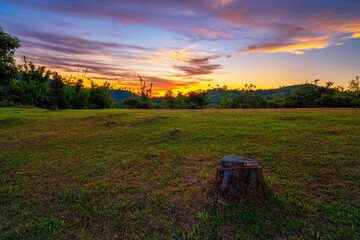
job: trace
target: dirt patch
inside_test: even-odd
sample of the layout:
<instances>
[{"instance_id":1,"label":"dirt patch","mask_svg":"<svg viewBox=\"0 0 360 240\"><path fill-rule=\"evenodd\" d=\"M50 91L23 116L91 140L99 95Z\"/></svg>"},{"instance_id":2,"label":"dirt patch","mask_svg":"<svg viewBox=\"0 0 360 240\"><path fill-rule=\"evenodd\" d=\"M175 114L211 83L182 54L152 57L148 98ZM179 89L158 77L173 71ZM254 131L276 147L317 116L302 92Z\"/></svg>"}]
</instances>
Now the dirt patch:
<instances>
[{"instance_id":1,"label":"dirt patch","mask_svg":"<svg viewBox=\"0 0 360 240\"><path fill-rule=\"evenodd\" d=\"M81 118L83 120L89 120L94 119L99 117L97 116L90 116Z\"/></svg>"},{"instance_id":2,"label":"dirt patch","mask_svg":"<svg viewBox=\"0 0 360 240\"><path fill-rule=\"evenodd\" d=\"M0 128L5 127L7 127L17 125L23 123L24 121L19 119L13 118L7 118L3 119L0 119Z\"/></svg>"},{"instance_id":3,"label":"dirt patch","mask_svg":"<svg viewBox=\"0 0 360 240\"><path fill-rule=\"evenodd\" d=\"M255 135L239 134L241 135L236 135L235 138L238 139L242 139L247 140L245 139L252 140L261 140L265 139L265 136L263 135Z\"/></svg>"},{"instance_id":4,"label":"dirt patch","mask_svg":"<svg viewBox=\"0 0 360 240\"><path fill-rule=\"evenodd\" d=\"M116 114L110 114L90 116L84 117L79 119L82 120L92 120L96 119L99 120L108 118L117 117L122 117L128 115L128 113L120 113Z\"/></svg>"},{"instance_id":5,"label":"dirt patch","mask_svg":"<svg viewBox=\"0 0 360 240\"><path fill-rule=\"evenodd\" d=\"M102 125L109 127L110 126L118 126L122 125L116 122L107 122Z\"/></svg>"},{"instance_id":6,"label":"dirt patch","mask_svg":"<svg viewBox=\"0 0 360 240\"><path fill-rule=\"evenodd\" d=\"M156 124L161 122L161 120L169 119L170 117L159 116L157 117L145 118L138 121L131 122L127 125L131 126L135 126L143 124L149 125L150 124Z\"/></svg>"},{"instance_id":7,"label":"dirt patch","mask_svg":"<svg viewBox=\"0 0 360 240\"><path fill-rule=\"evenodd\" d=\"M337 135L338 134L350 133L350 131L349 130L337 129L326 129L322 132L325 134Z\"/></svg>"},{"instance_id":8,"label":"dirt patch","mask_svg":"<svg viewBox=\"0 0 360 240\"><path fill-rule=\"evenodd\" d=\"M171 136L175 136L180 134L182 132L178 129L175 129L169 132L170 137Z\"/></svg>"},{"instance_id":9,"label":"dirt patch","mask_svg":"<svg viewBox=\"0 0 360 240\"><path fill-rule=\"evenodd\" d=\"M305 116L281 116L277 117L278 120L287 121L308 121L313 120L309 117Z\"/></svg>"}]
</instances>

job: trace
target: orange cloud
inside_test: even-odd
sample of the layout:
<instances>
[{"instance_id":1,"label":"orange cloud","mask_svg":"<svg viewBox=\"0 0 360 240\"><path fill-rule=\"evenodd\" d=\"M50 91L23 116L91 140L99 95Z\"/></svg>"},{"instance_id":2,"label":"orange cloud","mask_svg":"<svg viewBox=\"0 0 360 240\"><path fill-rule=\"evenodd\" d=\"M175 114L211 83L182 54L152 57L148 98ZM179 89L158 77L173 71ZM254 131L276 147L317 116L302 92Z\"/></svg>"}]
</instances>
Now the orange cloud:
<instances>
[{"instance_id":1,"label":"orange cloud","mask_svg":"<svg viewBox=\"0 0 360 240\"><path fill-rule=\"evenodd\" d=\"M327 37L322 38L308 39L304 41L299 40L299 42L287 43L278 42L272 43L266 43L258 45L254 45L250 46L245 50L240 52L239 54L241 54L253 52L264 52L268 53L281 52L288 52L298 54L303 54L304 49L305 50L316 49L321 49L326 47L330 45L331 43L331 39Z\"/></svg>"},{"instance_id":2,"label":"orange cloud","mask_svg":"<svg viewBox=\"0 0 360 240\"><path fill-rule=\"evenodd\" d=\"M352 36L352 38L360 38L360 32L356 33L355 32Z\"/></svg>"},{"instance_id":3,"label":"orange cloud","mask_svg":"<svg viewBox=\"0 0 360 240\"><path fill-rule=\"evenodd\" d=\"M160 49L156 52L147 58L140 59L140 61L146 62L155 63L170 61L187 61L195 57L199 56L203 56L207 55L207 53L194 50L196 46L197 45L193 45L191 46L178 49L172 48L168 48Z\"/></svg>"}]
</instances>

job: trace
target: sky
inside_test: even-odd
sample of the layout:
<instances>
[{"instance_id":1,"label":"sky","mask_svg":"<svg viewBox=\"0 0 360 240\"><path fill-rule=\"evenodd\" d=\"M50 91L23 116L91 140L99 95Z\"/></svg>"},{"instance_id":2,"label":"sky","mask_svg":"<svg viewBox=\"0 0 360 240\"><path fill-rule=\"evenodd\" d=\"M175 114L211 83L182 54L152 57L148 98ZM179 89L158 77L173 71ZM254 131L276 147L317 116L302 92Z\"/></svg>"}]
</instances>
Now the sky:
<instances>
[{"instance_id":1,"label":"sky","mask_svg":"<svg viewBox=\"0 0 360 240\"><path fill-rule=\"evenodd\" d=\"M360 0L183 0L42 0L0 0L0 26L8 33L19 38L21 42L21 47L16 53L19 64L21 56L25 56L37 65L45 66L65 76L75 76L87 69L86 76L100 83L107 81L116 86L139 88L139 74L145 82L152 82L155 95L163 94L165 90L184 91L226 85L230 88L241 88L247 83L255 84L258 89L276 88L280 86L299 84L319 79L321 84L331 81L337 85L346 87L351 79L360 74Z\"/></svg>"}]
</instances>

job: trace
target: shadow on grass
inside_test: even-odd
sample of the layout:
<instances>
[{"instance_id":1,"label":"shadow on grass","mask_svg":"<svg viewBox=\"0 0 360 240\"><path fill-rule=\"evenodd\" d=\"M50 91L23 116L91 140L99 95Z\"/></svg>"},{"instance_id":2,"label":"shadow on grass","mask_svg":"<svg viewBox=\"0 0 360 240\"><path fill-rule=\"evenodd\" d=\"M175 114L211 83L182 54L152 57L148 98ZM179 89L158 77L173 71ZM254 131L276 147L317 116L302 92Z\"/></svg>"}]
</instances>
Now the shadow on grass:
<instances>
[{"instance_id":1,"label":"shadow on grass","mask_svg":"<svg viewBox=\"0 0 360 240\"><path fill-rule=\"evenodd\" d=\"M188 239L294 239L298 238L305 239L359 239L360 235L357 230L360 226L360 216L359 205L354 206L349 203L343 203L337 202L326 205L316 204L314 212L308 212L298 208L298 206L284 200L283 196L279 196L269 188L264 191L264 196L248 198L240 202L216 200L211 203L205 210L197 214L198 223L193 225L191 230L182 234Z\"/></svg>"}]
</instances>

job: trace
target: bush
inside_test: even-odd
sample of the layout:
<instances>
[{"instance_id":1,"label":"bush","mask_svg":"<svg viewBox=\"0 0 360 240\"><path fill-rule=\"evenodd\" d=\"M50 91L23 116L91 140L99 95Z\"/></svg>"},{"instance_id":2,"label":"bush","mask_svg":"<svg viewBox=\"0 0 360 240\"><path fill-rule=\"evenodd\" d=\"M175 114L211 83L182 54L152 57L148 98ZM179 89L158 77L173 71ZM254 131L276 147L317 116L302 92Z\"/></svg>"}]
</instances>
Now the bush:
<instances>
[{"instance_id":1,"label":"bush","mask_svg":"<svg viewBox=\"0 0 360 240\"><path fill-rule=\"evenodd\" d=\"M309 84L303 87L300 87L294 90L289 96L285 98L285 106L288 107L294 108L305 107L315 107L315 100L321 97L321 93L318 86Z\"/></svg>"},{"instance_id":2,"label":"bush","mask_svg":"<svg viewBox=\"0 0 360 240\"><path fill-rule=\"evenodd\" d=\"M139 98L132 97L124 100L124 104L126 104L129 109L150 109L151 107L151 102L149 101L144 101L143 99Z\"/></svg>"},{"instance_id":3,"label":"bush","mask_svg":"<svg viewBox=\"0 0 360 240\"><path fill-rule=\"evenodd\" d=\"M105 82L104 84L100 86L91 81L91 86L92 86L89 91L89 96L88 100L89 108L96 109L112 108L116 106L115 105L112 100L111 97L111 87L110 83Z\"/></svg>"},{"instance_id":4,"label":"bush","mask_svg":"<svg viewBox=\"0 0 360 240\"><path fill-rule=\"evenodd\" d=\"M253 94L254 93L245 93L247 94L242 94L237 96L233 98L232 102L230 103L230 107L233 108L262 108L267 107L267 102L265 98L261 96Z\"/></svg>"}]
</instances>

